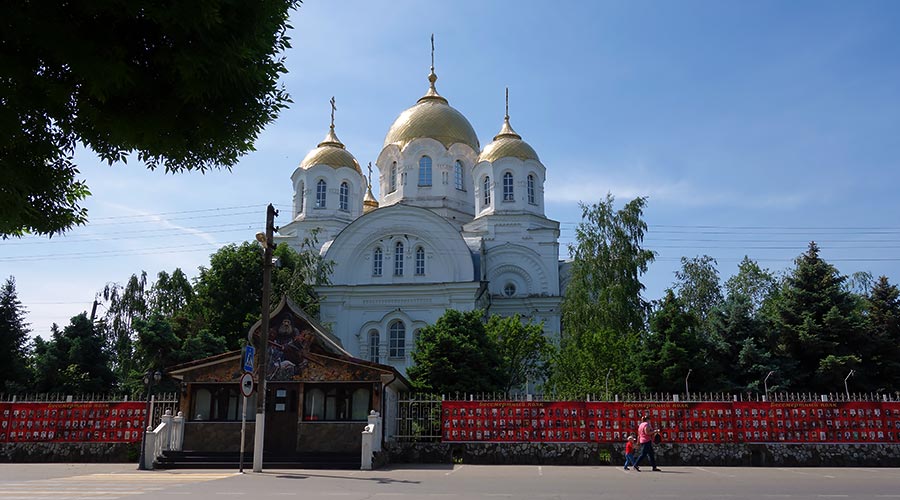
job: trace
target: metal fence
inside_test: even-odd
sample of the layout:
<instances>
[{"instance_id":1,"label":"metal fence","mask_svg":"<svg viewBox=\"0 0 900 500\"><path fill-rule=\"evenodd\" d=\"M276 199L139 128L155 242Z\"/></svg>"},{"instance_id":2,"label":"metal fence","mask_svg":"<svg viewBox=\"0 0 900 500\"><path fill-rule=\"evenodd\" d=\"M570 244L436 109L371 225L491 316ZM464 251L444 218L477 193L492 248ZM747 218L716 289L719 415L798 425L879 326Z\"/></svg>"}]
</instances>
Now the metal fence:
<instances>
[{"instance_id":1,"label":"metal fence","mask_svg":"<svg viewBox=\"0 0 900 500\"><path fill-rule=\"evenodd\" d=\"M527 401L546 402L578 401L599 402L606 401L629 402L758 402L766 401L775 402L814 402L818 401L841 402L900 402L900 393L831 393L827 394L780 392L769 392L768 395L757 393L695 393L685 394L663 393L634 393L617 395L607 398L597 395L588 395L584 398L563 398L545 394L465 393L457 393L445 395L413 393L401 394L398 401L397 433L392 437L398 441L413 442L438 442L442 439L441 416L441 402L446 401L485 401L498 402L505 401L514 402Z\"/></svg>"},{"instance_id":2,"label":"metal fence","mask_svg":"<svg viewBox=\"0 0 900 500\"><path fill-rule=\"evenodd\" d=\"M133 395L112 393L108 394L87 394L71 395L60 393L33 393L29 394L0 394L0 403L72 403L95 402L148 402L146 393ZM154 428L161 422L161 417L169 410L173 416L179 412L179 401L177 392L159 393L151 395L149 402L151 419L150 426Z\"/></svg>"}]
</instances>

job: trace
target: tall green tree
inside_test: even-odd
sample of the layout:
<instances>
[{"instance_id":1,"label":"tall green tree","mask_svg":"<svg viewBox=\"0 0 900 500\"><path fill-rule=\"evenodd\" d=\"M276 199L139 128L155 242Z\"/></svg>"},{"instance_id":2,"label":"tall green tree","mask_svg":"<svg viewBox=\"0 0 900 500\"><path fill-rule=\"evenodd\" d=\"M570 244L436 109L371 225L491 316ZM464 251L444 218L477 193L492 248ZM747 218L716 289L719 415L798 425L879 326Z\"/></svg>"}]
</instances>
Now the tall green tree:
<instances>
[{"instance_id":1,"label":"tall green tree","mask_svg":"<svg viewBox=\"0 0 900 500\"><path fill-rule=\"evenodd\" d=\"M194 287L195 299L191 307L191 314L200 320L200 325L215 336L225 338L229 349L237 349L246 338L249 327L259 319L262 293L262 252L256 243L245 242L240 245L233 244L223 247L211 256L209 267L202 267ZM314 290L315 286L327 283L331 265L325 262L311 246L304 247L302 252L297 252L282 242L273 253L279 260L279 267L273 272L271 305L275 307L283 293L311 314L316 316L318 300Z\"/></svg>"},{"instance_id":2,"label":"tall green tree","mask_svg":"<svg viewBox=\"0 0 900 500\"><path fill-rule=\"evenodd\" d=\"M776 277L767 269L760 267L757 262L745 255L738 267L738 272L726 281L725 286L728 297L744 297L749 303L751 312L754 314L761 309L765 300L769 298L776 292L778 283Z\"/></svg>"},{"instance_id":3,"label":"tall green tree","mask_svg":"<svg viewBox=\"0 0 900 500\"><path fill-rule=\"evenodd\" d=\"M504 390L507 380L502 369L503 363L498 347L487 334L482 320L483 312L479 310L464 312L453 310L447 310L436 323L421 329L412 355L413 365L407 369L407 374L416 390L443 394L466 393L499 392Z\"/></svg>"},{"instance_id":4,"label":"tall green tree","mask_svg":"<svg viewBox=\"0 0 900 500\"><path fill-rule=\"evenodd\" d=\"M719 375L712 369L707 350L703 341L697 317L685 307L681 300L669 288L658 309L651 315L649 333L645 335L640 353L641 363L640 377L644 390L680 393L683 389L685 380L690 369L693 391L707 391L716 390L720 384Z\"/></svg>"},{"instance_id":5,"label":"tall green tree","mask_svg":"<svg viewBox=\"0 0 900 500\"><path fill-rule=\"evenodd\" d=\"M796 259L794 271L787 277L774 310L773 326L777 334L777 352L780 356L781 373L786 381L789 389L801 391L834 392L842 390L844 378L852 368L858 372L856 383L866 388L870 377L862 367L863 360L859 353L859 347L865 339L861 312L862 300L843 288L845 279L838 271L819 256L819 247L812 241L806 252Z\"/></svg>"},{"instance_id":6,"label":"tall green tree","mask_svg":"<svg viewBox=\"0 0 900 500\"><path fill-rule=\"evenodd\" d=\"M866 368L875 370L871 386L874 390L890 392L900 391L900 292L896 285L891 284L886 276L881 276L874 284L866 300L867 322L867 338L863 345L866 353L864 357L868 361Z\"/></svg>"},{"instance_id":7,"label":"tall green tree","mask_svg":"<svg viewBox=\"0 0 900 500\"><path fill-rule=\"evenodd\" d=\"M502 364L503 379L502 390L508 393L514 390L524 389L528 383L540 383L546 379L548 372L548 366L552 350L552 343L544 334L542 324L524 323L518 314L507 318L492 314L485 326L486 333L493 343L497 346Z\"/></svg>"},{"instance_id":8,"label":"tall green tree","mask_svg":"<svg viewBox=\"0 0 900 500\"><path fill-rule=\"evenodd\" d=\"M675 272L676 279L674 287L679 299L686 309L692 313L703 324L712 310L723 302L724 298L721 291L719 273L716 267L717 263L715 259L707 255L691 258L681 257L681 269Z\"/></svg>"},{"instance_id":9,"label":"tall green tree","mask_svg":"<svg viewBox=\"0 0 900 500\"><path fill-rule=\"evenodd\" d=\"M174 317L187 309L193 300L194 296L193 288L190 281L180 268L176 268L171 275L165 271L160 271L150 290L148 309L151 314L159 314L165 317Z\"/></svg>"},{"instance_id":10,"label":"tall green tree","mask_svg":"<svg viewBox=\"0 0 900 500\"><path fill-rule=\"evenodd\" d=\"M4 4L3 17L16 22L0 22L0 183L0 237L30 233L54 235L86 222L88 212L80 205L90 194L72 158L76 147L82 145L110 164L126 161L132 153L151 169L162 168L170 172L234 167L242 156L251 151L258 135L291 101L278 80L286 71L282 55L290 45L286 35L289 12L300 0L284 0L183 2L168 0L102 0L87 2L40 2L13 0Z\"/></svg>"},{"instance_id":11,"label":"tall green tree","mask_svg":"<svg viewBox=\"0 0 900 500\"><path fill-rule=\"evenodd\" d=\"M97 393L107 393L115 388L116 378L111 367L111 360L103 337L95 328L85 312L72 318L69 324L61 332L54 324L51 341L36 339L33 360L35 390L42 392L60 392L68 394Z\"/></svg>"},{"instance_id":12,"label":"tall green tree","mask_svg":"<svg viewBox=\"0 0 900 500\"><path fill-rule=\"evenodd\" d=\"M26 310L18 298L14 276L9 276L0 289L0 368L0 392L15 393L22 391L27 388L30 378L27 370L28 360L28 335L30 331L25 320Z\"/></svg>"},{"instance_id":13,"label":"tall green tree","mask_svg":"<svg viewBox=\"0 0 900 500\"><path fill-rule=\"evenodd\" d=\"M548 387L561 396L581 397L589 393L600 394L605 390L605 375L613 368L613 390L636 389L635 357L628 355L638 348L638 337L645 328L649 305L642 295L645 288L640 279L654 259L654 253L642 247L647 226L642 217L647 198L635 198L619 210L614 209L614 196L608 193L605 199L592 205L581 204L582 220L576 229L576 242L568 247L573 258L562 305L562 320L563 330Z\"/></svg>"},{"instance_id":14,"label":"tall green tree","mask_svg":"<svg viewBox=\"0 0 900 500\"><path fill-rule=\"evenodd\" d=\"M118 283L108 283L100 294L106 304L106 312L98 326L111 350L114 361L113 369L119 381L124 381L130 377L132 371L140 368L135 365L134 352L134 344L136 335L133 324L135 320L147 318L148 312L149 290L146 271L142 271L139 275L132 274L124 286Z\"/></svg>"}]
</instances>

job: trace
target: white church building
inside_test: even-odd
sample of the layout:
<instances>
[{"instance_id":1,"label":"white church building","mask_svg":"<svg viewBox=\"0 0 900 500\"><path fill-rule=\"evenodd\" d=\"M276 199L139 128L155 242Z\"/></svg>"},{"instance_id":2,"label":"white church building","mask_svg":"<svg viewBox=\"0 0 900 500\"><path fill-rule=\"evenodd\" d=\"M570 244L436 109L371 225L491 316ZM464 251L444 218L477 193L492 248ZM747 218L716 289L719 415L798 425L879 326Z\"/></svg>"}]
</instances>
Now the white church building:
<instances>
[{"instance_id":1,"label":"white church building","mask_svg":"<svg viewBox=\"0 0 900 500\"><path fill-rule=\"evenodd\" d=\"M334 264L329 286L319 287L321 323L330 329L347 351L360 358L391 365L405 375L418 332L451 309L466 311L482 308L488 315L520 315L523 319L542 323L546 336L557 337L560 331L561 285L559 251L559 223L546 217L544 207L545 168L536 152L510 126L508 111L497 134L483 149L470 122L435 90L436 75L432 66L427 92L411 107L402 112L387 132L377 163L380 199L376 200L371 189L372 166L365 177L356 159L335 134L334 117L325 139L303 159L291 176L294 191L291 221L281 226L275 242L286 242L298 250L314 230L322 256Z\"/></svg>"}]
</instances>

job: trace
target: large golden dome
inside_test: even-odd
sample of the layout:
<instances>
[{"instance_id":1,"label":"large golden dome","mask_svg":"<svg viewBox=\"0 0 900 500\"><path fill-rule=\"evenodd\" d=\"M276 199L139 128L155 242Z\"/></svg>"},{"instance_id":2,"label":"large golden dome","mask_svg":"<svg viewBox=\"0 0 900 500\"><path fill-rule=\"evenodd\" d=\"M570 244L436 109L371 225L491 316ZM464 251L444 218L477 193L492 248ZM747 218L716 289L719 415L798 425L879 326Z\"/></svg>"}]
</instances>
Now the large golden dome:
<instances>
[{"instance_id":1,"label":"large golden dome","mask_svg":"<svg viewBox=\"0 0 900 500\"><path fill-rule=\"evenodd\" d=\"M480 148L477 136L469 121L458 111L449 105L447 100L438 94L435 88L436 75L432 72L429 76L431 85L426 95L419 99L416 105L404 111L395 121L388 132L384 142L384 148L394 143L402 150L408 143L417 138L431 138L440 142L447 148L456 143L462 143L467 145L477 152Z\"/></svg>"},{"instance_id":2,"label":"large golden dome","mask_svg":"<svg viewBox=\"0 0 900 500\"><path fill-rule=\"evenodd\" d=\"M507 115L499 133L495 136L493 141L485 147L478 157L477 162L485 161L492 162L504 157L515 157L524 160L531 160L540 161L537 154L533 148L529 145L514 131L509 123L509 117Z\"/></svg>"},{"instance_id":3,"label":"large golden dome","mask_svg":"<svg viewBox=\"0 0 900 500\"><path fill-rule=\"evenodd\" d=\"M315 165L324 164L336 169L343 167L347 167L353 169L361 174L362 172L360 166L354 157L339 140L334 132L333 124L326 136L318 145L317 148L310 151L302 161L299 168L305 169Z\"/></svg>"}]
</instances>

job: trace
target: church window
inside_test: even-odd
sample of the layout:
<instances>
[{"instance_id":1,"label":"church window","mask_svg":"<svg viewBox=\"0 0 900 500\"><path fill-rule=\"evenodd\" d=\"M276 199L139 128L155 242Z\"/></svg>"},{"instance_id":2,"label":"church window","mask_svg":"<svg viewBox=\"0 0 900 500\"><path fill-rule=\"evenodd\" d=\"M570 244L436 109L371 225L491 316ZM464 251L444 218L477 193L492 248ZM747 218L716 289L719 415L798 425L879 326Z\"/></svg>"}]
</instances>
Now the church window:
<instances>
[{"instance_id":1,"label":"church window","mask_svg":"<svg viewBox=\"0 0 900 500\"><path fill-rule=\"evenodd\" d=\"M527 177L527 198L529 204L535 204L535 179L533 174L529 174Z\"/></svg>"},{"instance_id":2,"label":"church window","mask_svg":"<svg viewBox=\"0 0 900 500\"><path fill-rule=\"evenodd\" d=\"M316 189L316 208L325 208L326 204L327 185L325 181L320 179L317 184Z\"/></svg>"},{"instance_id":3,"label":"church window","mask_svg":"<svg viewBox=\"0 0 900 500\"><path fill-rule=\"evenodd\" d=\"M339 206L340 210L345 211L349 211L349 204L348 200L349 194L349 188L347 182L342 182L340 187Z\"/></svg>"},{"instance_id":4,"label":"church window","mask_svg":"<svg viewBox=\"0 0 900 500\"><path fill-rule=\"evenodd\" d=\"M484 194L483 197L483 205L488 208L491 204L490 180L489 175L484 178L483 185Z\"/></svg>"},{"instance_id":5,"label":"church window","mask_svg":"<svg viewBox=\"0 0 900 500\"><path fill-rule=\"evenodd\" d=\"M378 331L373 329L369 331L368 336L368 342L369 340L368 348L369 360L376 363L380 363L379 349L380 339L380 335Z\"/></svg>"},{"instance_id":6,"label":"church window","mask_svg":"<svg viewBox=\"0 0 900 500\"><path fill-rule=\"evenodd\" d=\"M403 260L404 246L402 242L397 242L395 246L394 261L394 276L403 276Z\"/></svg>"},{"instance_id":7,"label":"church window","mask_svg":"<svg viewBox=\"0 0 900 500\"><path fill-rule=\"evenodd\" d=\"M504 288L503 292L505 296L509 297L513 297L516 293L516 288L515 284L511 283L507 283Z\"/></svg>"},{"instance_id":8,"label":"church window","mask_svg":"<svg viewBox=\"0 0 900 500\"><path fill-rule=\"evenodd\" d=\"M419 161L419 173L418 186L432 186L432 162L431 158L427 156L422 156Z\"/></svg>"},{"instance_id":9,"label":"church window","mask_svg":"<svg viewBox=\"0 0 900 500\"><path fill-rule=\"evenodd\" d=\"M455 186L457 190L461 190L464 191L464 181L462 161L456 160L454 168Z\"/></svg>"},{"instance_id":10,"label":"church window","mask_svg":"<svg viewBox=\"0 0 900 500\"><path fill-rule=\"evenodd\" d=\"M390 169L389 178L389 192L392 193L396 191L397 187L397 162L393 162Z\"/></svg>"},{"instance_id":11,"label":"church window","mask_svg":"<svg viewBox=\"0 0 900 500\"><path fill-rule=\"evenodd\" d=\"M415 265L415 274L421 276L425 274L425 253L424 248L420 246L416 248Z\"/></svg>"},{"instance_id":12,"label":"church window","mask_svg":"<svg viewBox=\"0 0 900 500\"><path fill-rule=\"evenodd\" d=\"M503 177L503 201L514 201L513 180L513 176L510 172L506 172Z\"/></svg>"},{"instance_id":13,"label":"church window","mask_svg":"<svg viewBox=\"0 0 900 500\"><path fill-rule=\"evenodd\" d=\"M399 320L390 324L389 329L389 357L394 358L401 358L405 357L405 325Z\"/></svg>"},{"instance_id":14,"label":"church window","mask_svg":"<svg viewBox=\"0 0 900 500\"><path fill-rule=\"evenodd\" d=\"M383 266L383 253L381 247L376 247L373 252L373 276L379 277L382 276Z\"/></svg>"}]
</instances>

